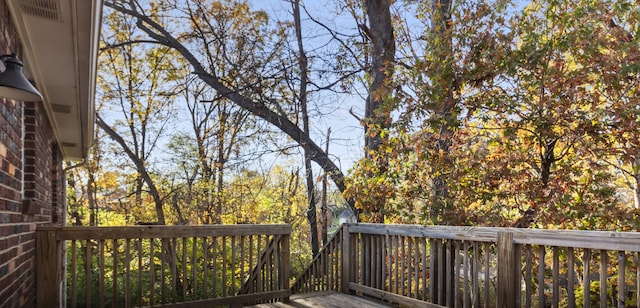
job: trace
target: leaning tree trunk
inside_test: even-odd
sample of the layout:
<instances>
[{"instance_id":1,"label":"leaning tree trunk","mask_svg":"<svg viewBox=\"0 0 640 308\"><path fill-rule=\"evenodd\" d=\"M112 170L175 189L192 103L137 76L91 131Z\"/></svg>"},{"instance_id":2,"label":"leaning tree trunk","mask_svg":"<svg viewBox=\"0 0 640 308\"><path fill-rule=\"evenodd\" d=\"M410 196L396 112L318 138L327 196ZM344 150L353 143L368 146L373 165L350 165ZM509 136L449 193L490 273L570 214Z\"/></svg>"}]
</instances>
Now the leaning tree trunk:
<instances>
[{"instance_id":1,"label":"leaning tree trunk","mask_svg":"<svg viewBox=\"0 0 640 308\"><path fill-rule=\"evenodd\" d=\"M137 19L138 28L159 44L172 48L182 55L187 62L192 66L193 70L192 74L216 91L223 97L228 99L241 108L266 121L290 137L307 152L310 159L319 165L330 177L340 191L344 192L346 188L344 174L319 145L314 142L308 135L289 118L268 108L268 106L245 95L240 91L231 87L218 77L211 73L190 50L188 46L184 44L162 25L140 11L135 0L125 2L117 1L104 1L106 6ZM356 212L355 200L348 198L347 203L352 211Z\"/></svg>"},{"instance_id":2,"label":"leaning tree trunk","mask_svg":"<svg viewBox=\"0 0 640 308\"><path fill-rule=\"evenodd\" d=\"M164 213L162 206L163 203L156 186L148 172L143 161L139 159L127 145L123 138L108 125L104 121L100 116L96 114L96 122L100 128L104 131L115 141L119 144L134 164L137 170L147 185L150 193L154 201L157 218L157 224L162 225L166 225Z\"/></svg>"}]
</instances>

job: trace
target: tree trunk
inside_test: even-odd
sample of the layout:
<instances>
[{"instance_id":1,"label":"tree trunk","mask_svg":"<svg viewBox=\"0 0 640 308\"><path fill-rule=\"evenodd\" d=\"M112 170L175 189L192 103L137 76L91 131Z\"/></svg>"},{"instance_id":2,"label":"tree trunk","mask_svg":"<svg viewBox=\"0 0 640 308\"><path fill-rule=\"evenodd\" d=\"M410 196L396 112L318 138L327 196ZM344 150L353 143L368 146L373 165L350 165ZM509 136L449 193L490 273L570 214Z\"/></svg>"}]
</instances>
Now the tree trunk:
<instances>
[{"instance_id":1,"label":"tree trunk","mask_svg":"<svg viewBox=\"0 0 640 308\"><path fill-rule=\"evenodd\" d=\"M439 157L433 168L434 177L433 182L433 198L430 216L438 223L449 223L452 218L450 211L453 204L449 192L446 170L450 157L451 140L456 120L456 116L453 111L456 104L454 94L457 89L452 64L453 43L452 34L451 0L433 0L432 5L433 14L432 21L432 30L442 43L435 47L442 61L442 72L437 73L440 79L434 82L440 83L441 92L435 98L437 107L434 111L434 119L433 123L437 123L437 140L435 150Z\"/></svg>"},{"instance_id":2,"label":"tree trunk","mask_svg":"<svg viewBox=\"0 0 640 308\"><path fill-rule=\"evenodd\" d=\"M323 174L322 191L321 214L321 220L322 222L321 227L322 241L322 245L326 245L328 242L328 227L331 222L328 218L328 211L327 188L327 174L325 173ZM329 144L331 131L331 127L327 130L327 134L325 147L325 151L328 155L329 151Z\"/></svg>"},{"instance_id":3,"label":"tree trunk","mask_svg":"<svg viewBox=\"0 0 640 308\"><path fill-rule=\"evenodd\" d=\"M634 206L636 209L640 209L640 171L636 171L634 174ZM640 170L640 160L636 160L636 166L634 166L633 170Z\"/></svg>"},{"instance_id":4,"label":"tree trunk","mask_svg":"<svg viewBox=\"0 0 640 308\"><path fill-rule=\"evenodd\" d=\"M115 141L119 144L134 164L141 177L147 185L150 193L154 201L157 218L157 223L160 225L166 225L164 213L162 205L163 203L158 191L145 166L145 162L135 155L127 145L123 138L108 125L104 121L97 113L96 115L96 122L101 129Z\"/></svg>"},{"instance_id":5,"label":"tree trunk","mask_svg":"<svg viewBox=\"0 0 640 308\"><path fill-rule=\"evenodd\" d=\"M207 70L193 53L164 27L138 10L135 1L124 4L106 0L105 5L113 9L138 19L137 26L151 38L155 40L160 44L173 48L184 57L193 68L193 74L223 96L233 102L239 107L268 122L290 137L307 152L311 160L315 162L329 175L336 186L343 193L346 189L343 173L338 167L319 146L294 123L284 115L275 112L262 103L253 100L234 89L230 88L222 81ZM354 200L346 200L353 212L357 213Z\"/></svg>"},{"instance_id":6,"label":"tree trunk","mask_svg":"<svg viewBox=\"0 0 640 308\"><path fill-rule=\"evenodd\" d=\"M308 62L306 54L304 50L301 25L299 0L294 0L292 3L296 37L298 49L298 58L299 74L300 81L298 97L299 101L303 127L303 133L307 139L310 139L310 133L308 111L307 100L308 66ZM315 192L315 188L311 163L312 154L308 149L304 147L304 160L308 201L307 216L310 228L312 255L316 255L319 251L317 220L317 214Z\"/></svg>"},{"instance_id":7,"label":"tree trunk","mask_svg":"<svg viewBox=\"0 0 640 308\"><path fill-rule=\"evenodd\" d=\"M395 43L392 25L389 0L366 0L367 18L370 26L365 31L372 44L370 77L371 81L368 91L365 108L365 157L376 161L379 174L384 174L387 169L388 161L385 155L378 155L380 147L385 141L383 137L384 131L388 129L391 121L390 116L392 105L390 101L393 86L390 81L394 74L395 51ZM380 200L369 209L372 222L384 223L383 209L387 200ZM378 174L372 174L369 176L377 176Z\"/></svg>"}]
</instances>

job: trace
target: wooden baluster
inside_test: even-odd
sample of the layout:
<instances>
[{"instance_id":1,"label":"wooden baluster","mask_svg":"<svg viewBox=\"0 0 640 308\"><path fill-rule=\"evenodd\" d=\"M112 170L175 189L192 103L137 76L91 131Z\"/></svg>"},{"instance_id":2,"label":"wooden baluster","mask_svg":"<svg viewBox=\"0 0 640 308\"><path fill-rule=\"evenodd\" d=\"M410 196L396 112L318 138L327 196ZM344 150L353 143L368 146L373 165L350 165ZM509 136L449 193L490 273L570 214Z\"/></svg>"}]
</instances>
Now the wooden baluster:
<instances>
[{"instance_id":1,"label":"wooden baluster","mask_svg":"<svg viewBox=\"0 0 640 308\"><path fill-rule=\"evenodd\" d=\"M470 248L469 241L465 240L463 244L463 265L464 263L463 270L463 307L470 307L470 288L469 283L470 263L469 258Z\"/></svg>"},{"instance_id":2,"label":"wooden baluster","mask_svg":"<svg viewBox=\"0 0 640 308\"><path fill-rule=\"evenodd\" d=\"M543 245L539 245L538 248L538 293L539 307L542 308L546 307L545 286L545 280L544 282L545 274L545 248Z\"/></svg>"},{"instance_id":3,"label":"wooden baluster","mask_svg":"<svg viewBox=\"0 0 640 308\"><path fill-rule=\"evenodd\" d=\"M567 278L568 308L575 308L575 294L574 290L575 274L575 258L574 251L573 247L569 247L567 250L568 257L567 262L568 273Z\"/></svg>"},{"instance_id":4,"label":"wooden baluster","mask_svg":"<svg viewBox=\"0 0 640 308\"><path fill-rule=\"evenodd\" d=\"M584 249L583 258L583 296L583 308L590 308L590 302L591 304L590 297L591 299L590 291L591 279L590 275L591 253L591 249Z\"/></svg>"},{"instance_id":5,"label":"wooden baluster","mask_svg":"<svg viewBox=\"0 0 640 308\"><path fill-rule=\"evenodd\" d=\"M149 277L150 285L150 293L149 298L150 302L149 305L151 306L155 305L155 261L154 250L155 242L153 238L149 238L150 245L149 252L150 268L149 272L150 278Z\"/></svg>"},{"instance_id":6,"label":"wooden baluster","mask_svg":"<svg viewBox=\"0 0 640 308\"><path fill-rule=\"evenodd\" d=\"M472 303L473 301L473 307L479 307L480 303L480 295L479 278L480 270L479 255L481 250L480 247L480 242L474 241L473 244L473 264L472 271L473 269L472 277L472 281L473 287L472 285L473 298Z\"/></svg>"},{"instance_id":7,"label":"wooden baluster","mask_svg":"<svg viewBox=\"0 0 640 308\"><path fill-rule=\"evenodd\" d=\"M72 240L71 243L71 276L72 274L71 281L71 307L77 307L77 268L76 245L76 240Z\"/></svg>"},{"instance_id":8,"label":"wooden baluster","mask_svg":"<svg viewBox=\"0 0 640 308\"><path fill-rule=\"evenodd\" d=\"M118 240L114 238L113 242L112 265L113 274L111 275L113 276L112 283L112 307L115 307L118 296L117 288L118 284L118 262L119 264L118 257Z\"/></svg>"},{"instance_id":9,"label":"wooden baluster","mask_svg":"<svg viewBox=\"0 0 640 308\"><path fill-rule=\"evenodd\" d=\"M166 239L162 238L159 238L161 246L160 249L160 284L161 302L159 303L163 304L166 303L165 291L166 289L166 280L165 273L166 261L165 263L166 257Z\"/></svg>"},{"instance_id":10,"label":"wooden baluster","mask_svg":"<svg viewBox=\"0 0 640 308\"><path fill-rule=\"evenodd\" d=\"M422 294L421 299L426 302L427 296L427 275L428 267L427 269L428 264L427 261L428 257L427 248L427 239L421 238L423 239L420 239L421 248L422 260L422 269L421 273L422 277Z\"/></svg>"},{"instance_id":11,"label":"wooden baluster","mask_svg":"<svg viewBox=\"0 0 640 308\"><path fill-rule=\"evenodd\" d=\"M105 293L104 295L105 283L105 264L104 259L105 245L105 241L101 239L98 243L99 251L99 288L98 292L99 300L99 306L104 308L105 304L104 299Z\"/></svg>"},{"instance_id":12,"label":"wooden baluster","mask_svg":"<svg viewBox=\"0 0 640 308\"><path fill-rule=\"evenodd\" d=\"M130 308L131 304L131 299L130 295L131 285L131 249L131 239L126 239L125 244L125 261L124 259L125 265L125 293L124 291L125 299L125 306Z\"/></svg>"},{"instance_id":13,"label":"wooden baluster","mask_svg":"<svg viewBox=\"0 0 640 308\"><path fill-rule=\"evenodd\" d=\"M600 270L599 274L600 278L600 308L607 308L607 280L608 276L607 271L607 260L608 258L606 250L600 250Z\"/></svg>"},{"instance_id":14,"label":"wooden baluster","mask_svg":"<svg viewBox=\"0 0 640 308\"><path fill-rule=\"evenodd\" d=\"M498 254L497 275L497 307L514 307L516 302L515 297L516 292L514 288L519 287L516 283L516 277L515 273L516 269L516 254L514 242L514 234L511 232L498 232L498 245L497 250Z\"/></svg>"},{"instance_id":15,"label":"wooden baluster","mask_svg":"<svg viewBox=\"0 0 640 308\"><path fill-rule=\"evenodd\" d=\"M137 241L138 265L137 278L138 276L137 285L138 297L137 306L139 307L143 305L142 299L143 297L143 282L142 284L143 278L142 274L143 272L143 262L142 264L143 254L142 243L143 239L138 237Z\"/></svg>"},{"instance_id":16,"label":"wooden baluster","mask_svg":"<svg viewBox=\"0 0 640 308\"><path fill-rule=\"evenodd\" d=\"M626 265L626 256L624 251L618 251L617 256L618 254L618 287L617 308L625 308L626 290L626 281L625 277Z\"/></svg>"},{"instance_id":17,"label":"wooden baluster","mask_svg":"<svg viewBox=\"0 0 640 308\"><path fill-rule=\"evenodd\" d=\"M532 249L531 245L525 245L524 250L525 248L525 253L526 257L525 266L525 307L532 307L532 296L533 298L532 286L533 274L532 276L533 262L533 256Z\"/></svg>"},{"instance_id":18,"label":"wooden baluster","mask_svg":"<svg viewBox=\"0 0 640 308\"><path fill-rule=\"evenodd\" d=\"M490 243L486 242L484 244L484 300L484 307L489 307L490 301L490 295L489 297L490 292L489 288L490 284L489 285L490 279Z\"/></svg>"},{"instance_id":19,"label":"wooden baluster","mask_svg":"<svg viewBox=\"0 0 640 308\"><path fill-rule=\"evenodd\" d=\"M231 242L231 267L230 271L231 275L231 294L228 295L235 295L236 293L236 283L237 283L235 279L236 267L236 237L232 236L230 240Z\"/></svg>"},{"instance_id":20,"label":"wooden baluster","mask_svg":"<svg viewBox=\"0 0 640 308\"><path fill-rule=\"evenodd\" d=\"M451 295L453 298L452 302L454 307L460 307L460 262L457 257L460 255L460 241L451 240L451 260L455 260L452 265L453 273L451 273L451 277L453 286L453 291L452 289Z\"/></svg>"},{"instance_id":21,"label":"wooden baluster","mask_svg":"<svg viewBox=\"0 0 640 308\"><path fill-rule=\"evenodd\" d=\"M552 293L552 308L558 308L559 300L559 292L560 288L559 283L559 254L557 246L552 246L552 258L553 262L552 275L552 288L553 286Z\"/></svg>"}]
</instances>

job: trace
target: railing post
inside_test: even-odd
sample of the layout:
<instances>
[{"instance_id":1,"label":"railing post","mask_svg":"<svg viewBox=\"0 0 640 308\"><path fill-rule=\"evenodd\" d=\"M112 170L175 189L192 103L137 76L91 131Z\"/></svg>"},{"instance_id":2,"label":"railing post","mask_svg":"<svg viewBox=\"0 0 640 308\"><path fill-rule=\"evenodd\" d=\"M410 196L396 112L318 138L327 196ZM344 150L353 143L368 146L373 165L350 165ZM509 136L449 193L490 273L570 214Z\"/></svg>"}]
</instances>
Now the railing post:
<instances>
[{"instance_id":1,"label":"railing post","mask_svg":"<svg viewBox=\"0 0 640 308\"><path fill-rule=\"evenodd\" d=\"M290 234L284 234L281 238L282 244L281 242L282 248L281 263L280 261L282 273L281 290L290 290ZM288 303L290 298L288 297L282 298L282 302Z\"/></svg>"},{"instance_id":2,"label":"railing post","mask_svg":"<svg viewBox=\"0 0 640 308\"><path fill-rule=\"evenodd\" d=\"M57 231L54 229L36 230L36 307L40 308L55 307L62 307L61 296L61 284L60 277L61 253L60 249L61 245L61 241L57 241L56 236Z\"/></svg>"},{"instance_id":3,"label":"railing post","mask_svg":"<svg viewBox=\"0 0 640 308\"><path fill-rule=\"evenodd\" d=\"M514 234L511 232L498 232L497 253L498 253L497 274L497 307L503 307L507 308L516 307L516 300L517 288L521 288L516 278L518 269L516 265L516 251L514 241Z\"/></svg>"},{"instance_id":4,"label":"railing post","mask_svg":"<svg viewBox=\"0 0 640 308\"><path fill-rule=\"evenodd\" d=\"M341 293L349 293L349 287L351 267L351 261L350 254L351 256L350 248L350 231L349 224L344 224L342 227L342 239L341 243L342 247L341 252L342 250L341 263L342 267L341 272Z\"/></svg>"}]
</instances>

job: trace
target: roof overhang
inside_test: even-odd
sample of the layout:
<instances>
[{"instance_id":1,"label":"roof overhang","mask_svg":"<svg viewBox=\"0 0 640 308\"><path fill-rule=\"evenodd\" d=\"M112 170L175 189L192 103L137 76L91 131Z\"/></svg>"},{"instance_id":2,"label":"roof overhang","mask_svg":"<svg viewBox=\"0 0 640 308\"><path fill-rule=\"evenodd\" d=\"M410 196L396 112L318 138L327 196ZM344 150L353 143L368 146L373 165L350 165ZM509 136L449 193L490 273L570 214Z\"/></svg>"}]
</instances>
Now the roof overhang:
<instances>
[{"instance_id":1,"label":"roof overhang","mask_svg":"<svg viewBox=\"0 0 640 308\"><path fill-rule=\"evenodd\" d=\"M95 86L99 38L103 0L6 0L15 25L24 48L20 56L24 64L25 75L34 81L36 86L43 96L43 103L65 160L79 160L85 158L93 137L95 121Z\"/></svg>"}]
</instances>

